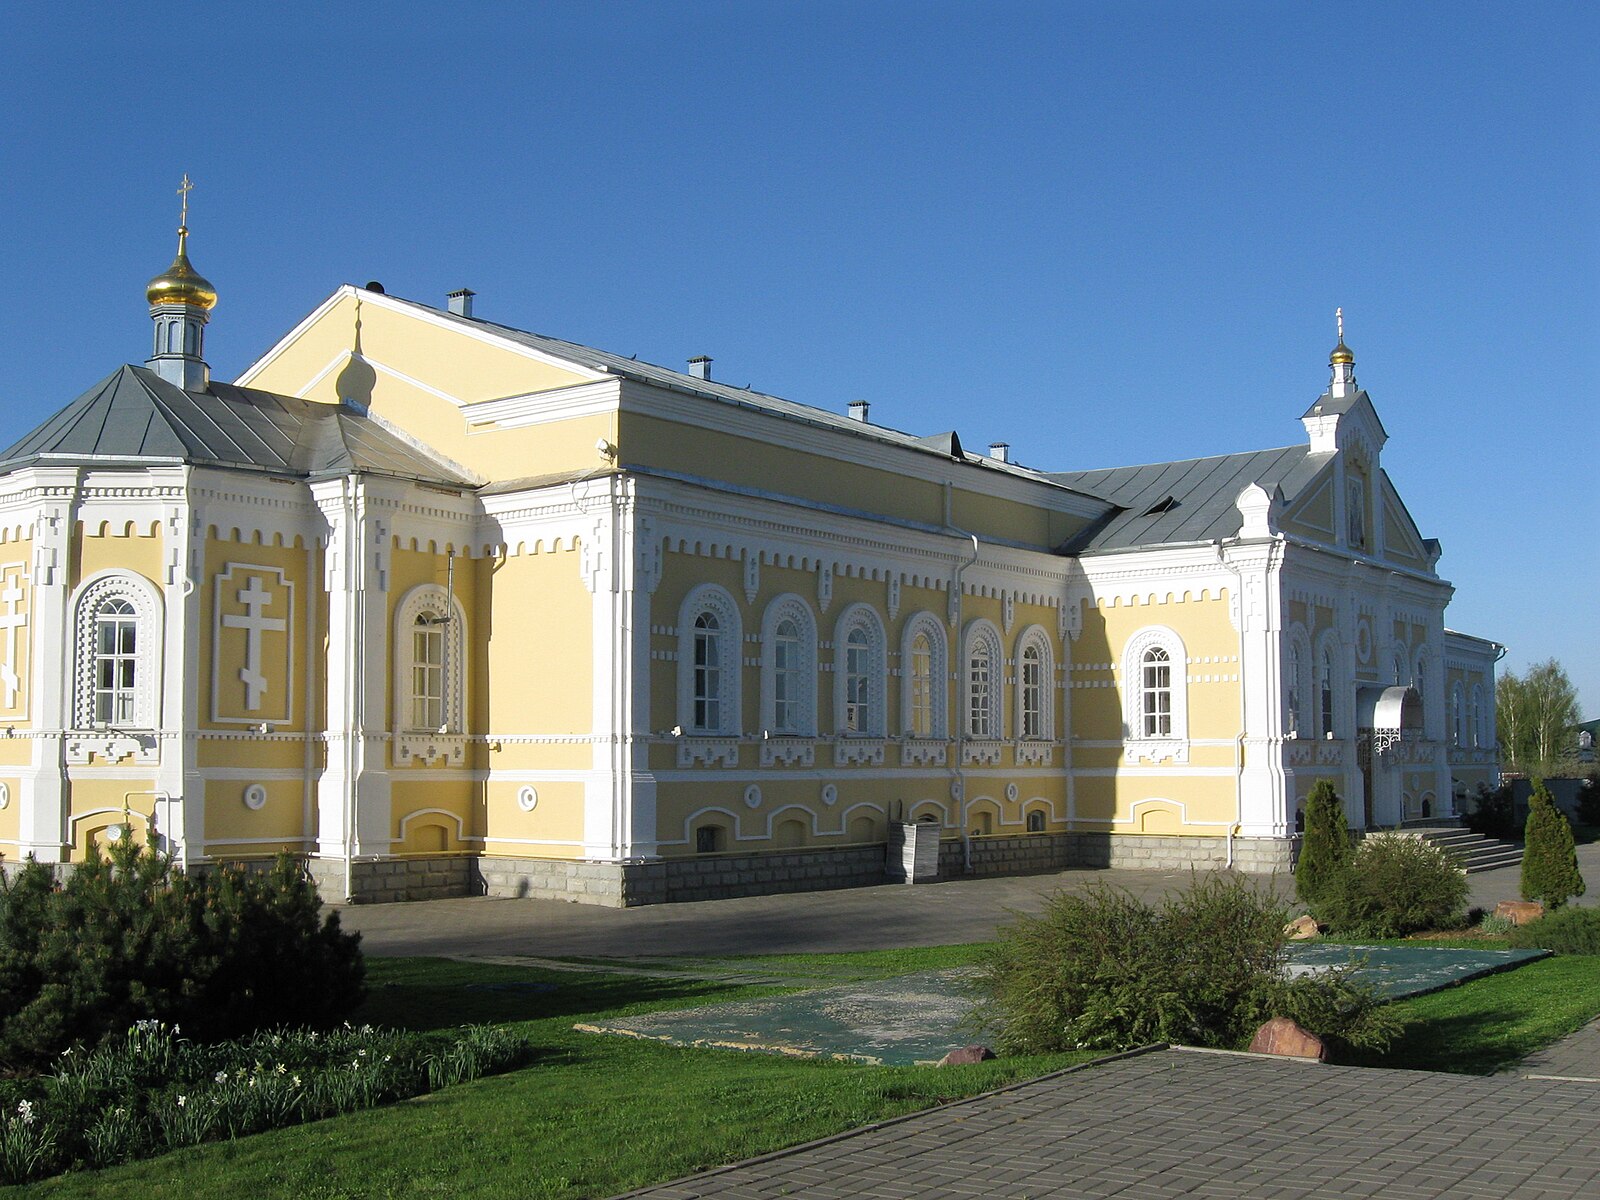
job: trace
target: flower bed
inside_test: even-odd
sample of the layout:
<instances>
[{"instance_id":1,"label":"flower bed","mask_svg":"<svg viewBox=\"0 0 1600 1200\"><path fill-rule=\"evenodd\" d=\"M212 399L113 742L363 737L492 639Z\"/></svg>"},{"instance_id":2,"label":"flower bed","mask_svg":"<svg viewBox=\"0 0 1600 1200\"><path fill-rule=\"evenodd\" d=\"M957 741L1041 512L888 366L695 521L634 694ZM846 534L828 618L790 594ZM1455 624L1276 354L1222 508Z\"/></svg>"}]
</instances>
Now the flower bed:
<instances>
[{"instance_id":1,"label":"flower bed","mask_svg":"<svg viewBox=\"0 0 1600 1200\"><path fill-rule=\"evenodd\" d=\"M525 1038L495 1026L468 1026L439 1035L347 1027L323 1033L308 1030L265 1032L237 1041L201 1045L182 1038L178 1026L142 1020L122 1037L91 1051L67 1051L46 1075L0 1082L0 1183L16 1183L77 1167L104 1167L207 1141L231 1138L391 1102L522 1065L530 1053Z\"/></svg>"}]
</instances>

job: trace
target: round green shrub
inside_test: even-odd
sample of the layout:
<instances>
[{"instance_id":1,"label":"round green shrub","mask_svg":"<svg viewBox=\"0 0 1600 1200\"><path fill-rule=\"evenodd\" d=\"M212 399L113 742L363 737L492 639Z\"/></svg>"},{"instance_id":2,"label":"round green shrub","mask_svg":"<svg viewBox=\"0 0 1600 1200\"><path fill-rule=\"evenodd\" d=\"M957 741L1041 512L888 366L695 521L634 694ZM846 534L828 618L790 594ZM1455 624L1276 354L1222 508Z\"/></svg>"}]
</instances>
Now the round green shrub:
<instances>
[{"instance_id":1,"label":"round green shrub","mask_svg":"<svg viewBox=\"0 0 1600 1200\"><path fill-rule=\"evenodd\" d=\"M1600 909L1564 907L1526 925L1514 928L1509 935L1509 943L1515 948L1539 948L1548 949L1557 954L1578 955L1600 955Z\"/></svg>"},{"instance_id":2,"label":"round green shrub","mask_svg":"<svg viewBox=\"0 0 1600 1200\"><path fill-rule=\"evenodd\" d=\"M1374 834L1362 840L1352 856L1347 868L1312 909L1315 915L1337 933L1348 936L1391 938L1431 929L1454 928L1461 924L1469 889L1465 873L1447 853L1420 838L1402 834Z\"/></svg>"}]
</instances>

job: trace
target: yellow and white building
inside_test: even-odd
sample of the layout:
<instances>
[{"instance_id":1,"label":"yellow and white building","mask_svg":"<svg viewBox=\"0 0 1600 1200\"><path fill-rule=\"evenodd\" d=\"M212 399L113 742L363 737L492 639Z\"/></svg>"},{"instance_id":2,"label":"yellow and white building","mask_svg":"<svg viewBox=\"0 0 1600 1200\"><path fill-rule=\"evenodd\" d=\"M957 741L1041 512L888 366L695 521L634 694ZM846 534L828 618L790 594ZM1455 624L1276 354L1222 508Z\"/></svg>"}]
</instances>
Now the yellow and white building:
<instances>
[{"instance_id":1,"label":"yellow and white building","mask_svg":"<svg viewBox=\"0 0 1600 1200\"><path fill-rule=\"evenodd\" d=\"M468 291L438 309L366 288L340 287L230 385L209 380L202 338L217 293L189 264L182 230L178 260L149 286L156 349L144 367L123 367L11 447L0 464L0 842L7 858L71 862L105 837L152 837L191 865L289 852L304 855L330 898L407 898L482 891L618 904L869 883L884 879L886 842L938 838L942 872L1230 862L1251 871L1286 867L1302 801L1317 778L1333 778L1358 828L1446 814L1463 791L1494 779L1493 644L1445 629L1450 588L1380 463L1386 435L1340 336L1327 389L1303 416L1304 440L1289 448L1142 467L1053 474L964 449L954 432L921 438L870 423L865 404L843 416L714 381L706 358L674 371L474 318Z\"/></svg>"}]
</instances>

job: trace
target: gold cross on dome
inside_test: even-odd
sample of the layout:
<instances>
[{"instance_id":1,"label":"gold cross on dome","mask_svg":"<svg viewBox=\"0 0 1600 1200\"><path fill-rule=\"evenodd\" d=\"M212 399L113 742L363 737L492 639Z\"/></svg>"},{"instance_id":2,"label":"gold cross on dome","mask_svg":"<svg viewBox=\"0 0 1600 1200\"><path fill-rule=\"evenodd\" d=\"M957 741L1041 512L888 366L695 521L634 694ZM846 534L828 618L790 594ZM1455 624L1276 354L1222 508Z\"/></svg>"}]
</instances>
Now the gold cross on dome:
<instances>
[{"instance_id":1,"label":"gold cross on dome","mask_svg":"<svg viewBox=\"0 0 1600 1200\"><path fill-rule=\"evenodd\" d=\"M1336 318L1338 333L1338 342L1343 343L1343 325L1342 306L1336 309Z\"/></svg>"},{"instance_id":2,"label":"gold cross on dome","mask_svg":"<svg viewBox=\"0 0 1600 1200\"><path fill-rule=\"evenodd\" d=\"M182 202L180 224L186 226L187 220L187 212L188 194L194 186L185 172L181 185L177 192L181 196Z\"/></svg>"}]
</instances>

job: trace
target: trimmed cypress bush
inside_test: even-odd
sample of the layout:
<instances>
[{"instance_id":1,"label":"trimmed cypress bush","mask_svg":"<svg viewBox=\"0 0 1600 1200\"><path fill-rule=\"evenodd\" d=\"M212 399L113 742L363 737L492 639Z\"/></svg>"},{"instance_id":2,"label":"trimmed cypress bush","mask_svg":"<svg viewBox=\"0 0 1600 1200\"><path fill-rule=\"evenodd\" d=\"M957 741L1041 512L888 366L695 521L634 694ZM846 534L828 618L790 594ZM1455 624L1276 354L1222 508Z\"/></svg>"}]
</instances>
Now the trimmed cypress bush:
<instances>
[{"instance_id":1,"label":"trimmed cypress bush","mask_svg":"<svg viewBox=\"0 0 1600 1200\"><path fill-rule=\"evenodd\" d=\"M1578 868L1573 831L1565 814L1558 809L1544 779L1535 779L1524 835L1525 846L1521 878L1521 893L1524 899L1542 901L1548 909L1560 908L1568 899L1584 894L1586 886Z\"/></svg>"},{"instance_id":2,"label":"trimmed cypress bush","mask_svg":"<svg viewBox=\"0 0 1600 1200\"><path fill-rule=\"evenodd\" d=\"M0 1069L25 1070L40 1067L71 1046L94 1047L143 1020L167 1021L202 1041L240 1036L271 1026L331 1027L353 1011L365 994L358 935L341 933L337 916L319 917L321 901L303 869L285 855L270 872L251 874L230 867L187 876L167 856L124 840L111 846L109 859L92 854L58 888L51 868L29 861L11 882L0 881Z\"/></svg>"},{"instance_id":3,"label":"trimmed cypress bush","mask_svg":"<svg viewBox=\"0 0 1600 1200\"><path fill-rule=\"evenodd\" d=\"M1350 843L1342 802L1331 781L1322 779L1315 784L1306 802L1306 829L1295 872L1296 896L1320 918L1319 904L1347 870L1351 855Z\"/></svg>"}]
</instances>

